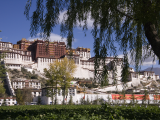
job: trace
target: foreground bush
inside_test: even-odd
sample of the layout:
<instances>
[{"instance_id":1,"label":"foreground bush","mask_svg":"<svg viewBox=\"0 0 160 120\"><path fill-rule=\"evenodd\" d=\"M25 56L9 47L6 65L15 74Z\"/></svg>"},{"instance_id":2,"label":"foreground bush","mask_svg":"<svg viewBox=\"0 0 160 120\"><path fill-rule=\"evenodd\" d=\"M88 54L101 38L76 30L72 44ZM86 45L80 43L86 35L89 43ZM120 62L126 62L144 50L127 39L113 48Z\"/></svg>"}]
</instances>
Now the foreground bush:
<instances>
[{"instance_id":1,"label":"foreground bush","mask_svg":"<svg viewBox=\"0 0 160 120\"><path fill-rule=\"evenodd\" d=\"M143 107L138 106L132 107L134 106L127 106L129 107L123 106L110 106L106 104L106 105L99 106L101 105L53 105L25 106L16 106L0 107L0 119L29 119L27 120L33 119L37 119L35 120L42 119L46 119L65 120L97 120L116 119L160 119L160 111L159 107L155 106L148 106L146 109L146 106L141 106Z\"/></svg>"}]
</instances>

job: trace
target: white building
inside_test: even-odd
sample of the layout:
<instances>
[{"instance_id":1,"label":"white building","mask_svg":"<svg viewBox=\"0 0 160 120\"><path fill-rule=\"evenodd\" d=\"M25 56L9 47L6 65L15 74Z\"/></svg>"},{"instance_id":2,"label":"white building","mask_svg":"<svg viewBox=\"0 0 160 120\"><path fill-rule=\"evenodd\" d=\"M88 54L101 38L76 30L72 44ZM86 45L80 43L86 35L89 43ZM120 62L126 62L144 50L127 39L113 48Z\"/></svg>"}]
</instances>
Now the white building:
<instances>
[{"instance_id":1,"label":"white building","mask_svg":"<svg viewBox=\"0 0 160 120\"><path fill-rule=\"evenodd\" d=\"M130 70L129 81L131 81L133 86L136 86L140 84L140 81L153 80L158 80L159 79L159 75L155 75L155 73L150 71L144 71L138 72L134 72L133 68L131 72Z\"/></svg>"},{"instance_id":2,"label":"white building","mask_svg":"<svg viewBox=\"0 0 160 120\"><path fill-rule=\"evenodd\" d=\"M5 62L6 66L7 66L11 69L16 69L21 70L21 67L27 65L31 65L35 62L32 61L31 52L32 51L24 51L20 49L17 49L13 48L13 44L9 42L0 42L0 51L5 53Z\"/></svg>"},{"instance_id":3,"label":"white building","mask_svg":"<svg viewBox=\"0 0 160 120\"><path fill-rule=\"evenodd\" d=\"M28 88L37 89L41 89L41 84L39 80L31 79L31 80L20 78L15 79L11 80L12 82L11 81L13 89L19 89Z\"/></svg>"},{"instance_id":4,"label":"white building","mask_svg":"<svg viewBox=\"0 0 160 120\"><path fill-rule=\"evenodd\" d=\"M28 71L32 72L32 70L36 70L43 74L44 67L45 68L49 69L49 64L55 61L57 59L53 58L37 57L37 59L36 61L32 61L32 55L31 51L24 50L18 49L13 48L13 47L12 43L6 42L0 42L0 51L5 52L6 54L5 62L6 66L7 66L12 69L21 69L21 67L25 67ZM74 60L77 67L73 77L76 78L83 79L87 79L94 78L94 62L95 58L93 57L91 57L90 50L89 48L84 48L78 47L78 48L70 50L67 49L66 51L66 55L63 57L69 57L71 51L72 53L72 57ZM111 84L116 80L118 85L119 84L120 84L122 78L121 77L122 65L123 61L122 58L106 57L105 62L103 65L103 62L101 60L100 63L101 64L98 69L99 74L96 75L100 75L102 71L104 65L109 69L108 70L108 76L109 84ZM151 79L155 80L159 79L159 76L155 75L154 73L144 72L139 73L135 73L133 68L130 68L130 72L129 81L131 81L134 87L135 86L139 84L140 84L140 80L151 78ZM96 78L98 82L98 79L101 77L97 76ZM63 59L64 58L59 58L59 60ZM110 69L113 68L115 69Z\"/></svg>"},{"instance_id":5,"label":"white building","mask_svg":"<svg viewBox=\"0 0 160 120\"><path fill-rule=\"evenodd\" d=\"M53 58L48 58L38 57L36 62L34 61L32 61L31 52L32 51L26 51L19 49L14 49L12 43L6 42L2 42L0 45L0 50L5 52L6 56L5 59L5 63L8 68L21 70L21 67L25 67L27 70L32 72L33 69L43 73L44 68L48 68L50 63L51 63L57 59ZM78 47L78 48L74 50L74 49L72 50L73 54L73 56L72 56L77 66L77 69L75 73L74 74L74 78L87 79L94 78L94 57L91 58L90 49L88 48L84 48ZM121 69L122 59L120 58L118 58L114 65L114 68L115 66L117 70L116 75L117 74L116 78L119 82L121 79ZM106 66L108 66L112 65L115 60L113 57L107 57L105 63ZM112 70L109 71L109 83L111 83L113 82L112 78L116 76L112 75L115 74ZM70 57L69 54L70 51L69 50L65 50L67 51L65 57ZM101 64L99 70L101 71L103 67ZM60 60L64 58L59 59Z\"/></svg>"},{"instance_id":6,"label":"white building","mask_svg":"<svg viewBox=\"0 0 160 120\"><path fill-rule=\"evenodd\" d=\"M5 98L0 98L0 106L4 103L6 103L4 104L8 106L12 106L16 104L17 104L16 98L13 97L9 97L7 98L3 99ZM5 100L5 101L4 102L4 100Z\"/></svg>"},{"instance_id":7,"label":"white building","mask_svg":"<svg viewBox=\"0 0 160 120\"><path fill-rule=\"evenodd\" d=\"M42 92L41 88L41 84L39 80L33 79L31 79L27 80L29 79L18 78L16 79L11 80L12 87L16 93L17 88L18 89L22 90L25 89L29 89L30 90L33 97L33 101L37 101L38 97L41 96Z\"/></svg>"}]
</instances>

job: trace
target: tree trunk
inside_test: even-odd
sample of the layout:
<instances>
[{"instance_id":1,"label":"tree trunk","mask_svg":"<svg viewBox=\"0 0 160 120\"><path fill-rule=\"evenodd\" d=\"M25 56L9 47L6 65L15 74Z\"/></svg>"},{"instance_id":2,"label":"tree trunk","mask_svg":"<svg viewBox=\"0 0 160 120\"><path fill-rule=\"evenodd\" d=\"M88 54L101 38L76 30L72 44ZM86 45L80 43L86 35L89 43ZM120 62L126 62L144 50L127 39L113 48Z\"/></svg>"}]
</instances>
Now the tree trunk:
<instances>
[{"instance_id":1,"label":"tree trunk","mask_svg":"<svg viewBox=\"0 0 160 120\"><path fill-rule=\"evenodd\" d=\"M155 26L155 22L158 21L155 19L157 19L155 15L152 14L156 14L152 12L154 11L152 8L152 1L150 0L143 0L144 6L143 5L142 10L145 16L145 18L143 22L144 29L145 33L146 38L147 36L148 41L152 48L152 49L157 57L158 57L159 61L160 64L160 51L159 53L160 47L160 39L158 35L157 30Z\"/></svg>"},{"instance_id":2,"label":"tree trunk","mask_svg":"<svg viewBox=\"0 0 160 120\"><path fill-rule=\"evenodd\" d=\"M64 83L63 92L63 106L65 103L65 94L66 90L65 92L66 88L66 81L64 79Z\"/></svg>"},{"instance_id":3,"label":"tree trunk","mask_svg":"<svg viewBox=\"0 0 160 120\"><path fill-rule=\"evenodd\" d=\"M57 102L57 79L56 81L56 85L55 98L55 103L54 103L56 106Z\"/></svg>"},{"instance_id":4,"label":"tree trunk","mask_svg":"<svg viewBox=\"0 0 160 120\"><path fill-rule=\"evenodd\" d=\"M151 45L154 52L158 58L159 60L159 65L160 63L160 37L159 39L158 34L154 24L151 22L147 22L149 23L145 23L144 26L145 34L150 44Z\"/></svg>"},{"instance_id":5,"label":"tree trunk","mask_svg":"<svg viewBox=\"0 0 160 120\"><path fill-rule=\"evenodd\" d=\"M53 100L54 93L53 89L54 91L53 87L52 85L52 88L51 96L52 100L52 106L53 104Z\"/></svg>"},{"instance_id":6,"label":"tree trunk","mask_svg":"<svg viewBox=\"0 0 160 120\"><path fill-rule=\"evenodd\" d=\"M64 94L65 90L64 88L63 90L63 104L64 106L65 98L65 92Z\"/></svg>"}]
</instances>

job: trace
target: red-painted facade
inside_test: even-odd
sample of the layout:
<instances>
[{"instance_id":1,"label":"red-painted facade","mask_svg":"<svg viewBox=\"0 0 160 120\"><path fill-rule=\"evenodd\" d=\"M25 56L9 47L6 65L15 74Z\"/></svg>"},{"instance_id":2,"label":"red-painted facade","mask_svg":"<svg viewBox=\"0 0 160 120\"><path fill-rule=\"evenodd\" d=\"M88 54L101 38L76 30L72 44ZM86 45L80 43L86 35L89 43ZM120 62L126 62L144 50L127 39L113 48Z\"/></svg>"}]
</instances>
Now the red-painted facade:
<instances>
[{"instance_id":1,"label":"red-painted facade","mask_svg":"<svg viewBox=\"0 0 160 120\"><path fill-rule=\"evenodd\" d=\"M19 45L19 48L25 51L25 50L27 51L31 51L32 55L32 60L35 61L36 61L38 57L51 58L59 58L63 57L66 53L66 47L65 42L49 42L41 40L29 41L25 39L23 39L19 41L18 40L17 45Z\"/></svg>"},{"instance_id":2,"label":"red-painted facade","mask_svg":"<svg viewBox=\"0 0 160 120\"><path fill-rule=\"evenodd\" d=\"M112 94L112 99L114 100L118 99L116 100L120 99L119 100L125 99L126 100L130 100L134 98L133 97L135 98L134 99L139 100L143 100L144 98L145 96L147 101L149 98L150 100L149 95L144 96L146 95L137 95L139 94L136 95L135 93L134 97L132 94L125 94L125 96L121 94Z\"/></svg>"}]
</instances>

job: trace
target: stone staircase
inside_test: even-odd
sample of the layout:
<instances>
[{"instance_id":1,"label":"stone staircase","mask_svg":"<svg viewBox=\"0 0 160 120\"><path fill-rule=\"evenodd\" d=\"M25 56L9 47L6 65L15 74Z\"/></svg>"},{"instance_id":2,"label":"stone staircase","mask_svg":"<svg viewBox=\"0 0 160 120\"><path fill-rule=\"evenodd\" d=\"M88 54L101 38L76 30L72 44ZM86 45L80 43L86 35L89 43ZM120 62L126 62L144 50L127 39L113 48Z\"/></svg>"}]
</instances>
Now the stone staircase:
<instances>
[{"instance_id":1,"label":"stone staircase","mask_svg":"<svg viewBox=\"0 0 160 120\"><path fill-rule=\"evenodd\" d=\"M12 87L11 81L9 77L8 72L6 72L6 85L5 83L6 93L7 91L10 96L15 96L15 92L13 88Z\"/></svg>"}]
</instances>

